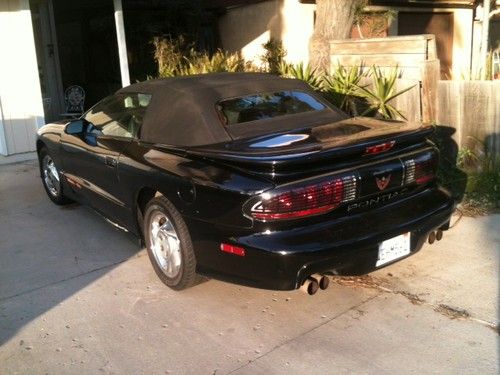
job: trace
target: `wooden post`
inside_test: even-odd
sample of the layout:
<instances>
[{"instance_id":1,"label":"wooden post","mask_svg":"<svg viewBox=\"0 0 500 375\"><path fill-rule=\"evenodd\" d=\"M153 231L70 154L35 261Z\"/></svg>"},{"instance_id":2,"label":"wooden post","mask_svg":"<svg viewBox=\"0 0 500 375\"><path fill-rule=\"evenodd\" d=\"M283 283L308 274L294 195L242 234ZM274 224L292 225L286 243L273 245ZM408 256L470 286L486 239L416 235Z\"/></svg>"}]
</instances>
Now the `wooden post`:
<instances>
[{"instance_id":1,"label":"wooden post","mask_svg":"<svg viewBox=\"0 0 500 375\"><path fill-rule=\"evenodd\" d=\"M440 76L440 63L438 59L421 63L421 74L422 106L421 114L422 116L422 122L427 123L437 121L437 113L436 109L437 97L437 87Z\"/></svg>"}]
</instances>

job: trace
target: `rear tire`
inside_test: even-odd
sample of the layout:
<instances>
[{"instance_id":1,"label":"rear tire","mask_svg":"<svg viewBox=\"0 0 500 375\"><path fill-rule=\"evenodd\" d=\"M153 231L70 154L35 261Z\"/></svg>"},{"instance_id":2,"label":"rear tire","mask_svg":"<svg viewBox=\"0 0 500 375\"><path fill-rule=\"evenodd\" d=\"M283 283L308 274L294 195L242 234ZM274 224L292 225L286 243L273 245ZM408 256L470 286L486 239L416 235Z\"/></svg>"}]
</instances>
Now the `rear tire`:
<instances>
[{"instance_id":1,"label":"rear tire","mask_svg":"<svg viewBox=\"0 0 500 375\"><path fill-rule=\"evenodd\" d=\"M194 285L197 281L196 268L196 260L190 235L186 225L180 214L175 208L172 203L162 196L154 198L147 204L144 215L144 224L143 228L144 238L149 258L157 275L163 283L172 289L176 290L180 290L188 288Z\"/></svg>"},{"instance_id":2,"label":"rear tire","mask_svg":"<svg viewBox=\"0 0 500 375\"><path fill-rule=\"evenodd\" d=\"M64 195L63 186L61 179L61 174L54 161L44 146L39 153L39 157L40 171L43 185L48 196L55 204L60 205L64 205L74 202L68 198Z\"/></svg>"}]
</instances>

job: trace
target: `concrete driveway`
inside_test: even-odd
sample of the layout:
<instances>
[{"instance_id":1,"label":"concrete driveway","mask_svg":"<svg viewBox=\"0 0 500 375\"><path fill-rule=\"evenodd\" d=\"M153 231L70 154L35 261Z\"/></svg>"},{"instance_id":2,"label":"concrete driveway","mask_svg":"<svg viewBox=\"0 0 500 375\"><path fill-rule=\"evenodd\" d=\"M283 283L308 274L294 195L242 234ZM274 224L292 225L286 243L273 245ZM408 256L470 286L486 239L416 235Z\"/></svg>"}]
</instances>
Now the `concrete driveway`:
<instances>
[{"instance_id":1,"label":"concrete driveway","mask_svg":"<svg viewBox=\"0 0 500 375\"><path fill-rule=\"evenodd\" d=\"M42 188L35 161L0 166L0 373L68 374L122 373L135 374L286 374L401 373L498 374L498 282L500 235L500 214L478 218L461 218L439 243L428 245L416 256L362 278L335 279L329 289L311 297L299 292L275 292L242 287L211 280L183 292L173 292L158 281L144 252L133 237L113 227L92 211L82 206L58 207L50 202Z\"/></svg>"}]
</instances>

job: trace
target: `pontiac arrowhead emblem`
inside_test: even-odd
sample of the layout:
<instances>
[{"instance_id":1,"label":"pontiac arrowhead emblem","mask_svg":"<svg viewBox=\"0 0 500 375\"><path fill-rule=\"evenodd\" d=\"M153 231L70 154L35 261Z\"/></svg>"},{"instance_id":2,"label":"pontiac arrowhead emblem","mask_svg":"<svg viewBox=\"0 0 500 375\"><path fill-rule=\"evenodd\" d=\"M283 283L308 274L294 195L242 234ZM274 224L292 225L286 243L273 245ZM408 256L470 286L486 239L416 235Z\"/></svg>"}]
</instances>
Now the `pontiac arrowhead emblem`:
<instances>
[{"instance_id":1,"label":"pontiac arrowhead emblem","mask_svg":"<svg viewBox=\"0 0 500 375\"><path fill-rule=\"evenodd\" d=\"M387 187L389 183L391 178L391 174L386 175L388 176L383 176L379 178L377 177L375 177L375 179L377 186L380 189L378 190L383 190Z\"/></svg>"}]
</instances>

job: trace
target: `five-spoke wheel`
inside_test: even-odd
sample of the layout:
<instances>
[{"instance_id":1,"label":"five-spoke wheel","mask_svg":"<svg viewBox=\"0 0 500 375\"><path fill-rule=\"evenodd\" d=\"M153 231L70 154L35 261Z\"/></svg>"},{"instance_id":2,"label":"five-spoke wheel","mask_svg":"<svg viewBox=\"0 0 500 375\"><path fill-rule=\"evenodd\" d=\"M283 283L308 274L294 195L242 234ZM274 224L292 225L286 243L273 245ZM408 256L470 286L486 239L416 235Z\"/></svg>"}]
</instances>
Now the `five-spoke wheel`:
<instances>
[{"instance_id":1,"label":"five-spoke wheel","mask_svg":"<svg viewBox=\"0 0 500 375\"><path fill-rule=\"evenodd\" d=\"M190 236L186 225L180 214L175 208L169 200L162 196L159 196L152 199L147 205L144 212L144 218L143 231L149 257L155 271L159 277L165 284L173 289L178 290L187 288L195 284L196 280L196 261Z\"/></svg>"},{"instance_id":2,"label":"five-spoke wheel","mask_svg":"<svg viewBox=\"0 0 500 375\"><path fill-rule=\"evenodd\" d=\"M67 204L73 202L65 196L63 190L63 185L61 179L61 175L53 159L44 146L39 152L40 171L42 179L43 185L50 199L55 203L59 205Z\"/></svg>"}]
</instances>

